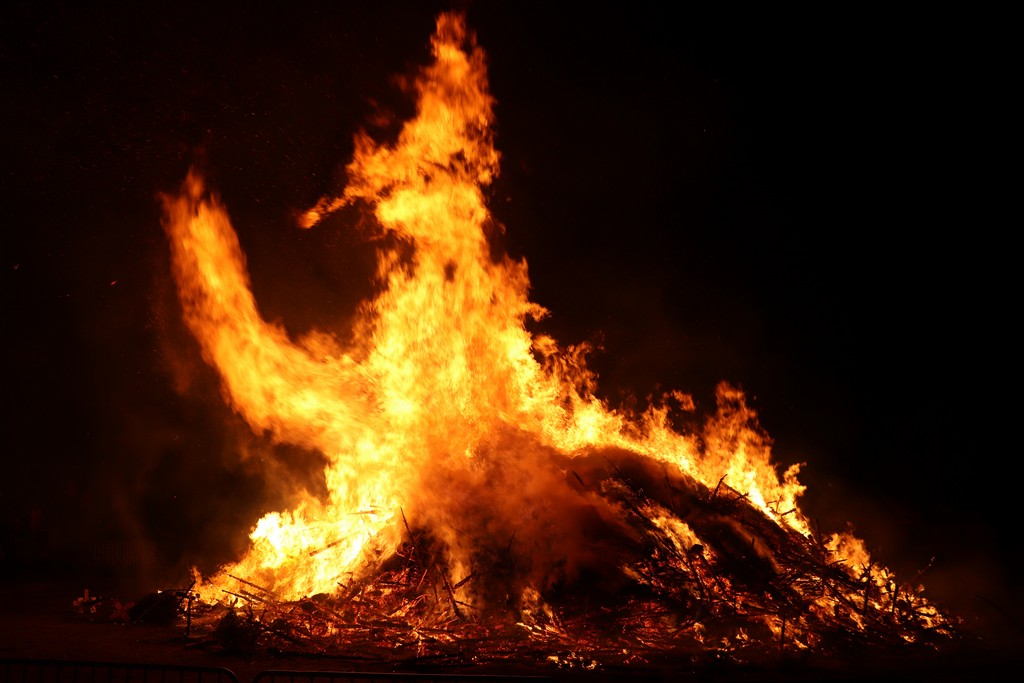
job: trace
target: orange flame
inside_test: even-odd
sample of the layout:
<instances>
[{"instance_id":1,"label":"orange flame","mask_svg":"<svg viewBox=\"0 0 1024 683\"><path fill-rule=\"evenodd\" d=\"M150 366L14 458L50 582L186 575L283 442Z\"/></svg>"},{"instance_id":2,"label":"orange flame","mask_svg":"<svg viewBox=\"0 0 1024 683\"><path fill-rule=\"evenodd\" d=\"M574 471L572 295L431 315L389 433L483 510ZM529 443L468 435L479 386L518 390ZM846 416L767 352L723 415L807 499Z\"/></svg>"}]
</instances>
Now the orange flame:
<instances>
[{"instance_id":1,"label":"orange flame","mask_svg":"<svg viewBox=\"0 0 1024 683\"><path fill-rule=\"evenodd\" d=\"M573 485L574 463L598 453L628 453L654 466L674 466L713 490L723 479L776 522L809 537L810 531L796 501L803 491L794 466L780 477L771 460L771 445L739 390L723 384L718 391L718 412L698 434L681 434L670 426L670 401L686 412L694 409L690 397L677 391L640 416L614 410L594 396L595 377L585 367L585 348L562 348L553 338L528 332L525 323L545 316L545 309L529 300L526 262L492 257L483 228L490 218L482 191L498 173L499 155L492 143L493 99L489 93L484 55L458 14L442 14L432 40L434 61L416 79L417 115L404 125L395 145L375 144L365 133L358 136L343 193L321 200L300 222L308 228L339 207L353 204L369 208L382 228L412 247L412 255L382 251L377 269L382 291L363 305L350 342L317 331L298 340L260 317L249 283L245 259L224 207L191 172L179 196L165 198L165 219L185 320L199 342L205 359L219 371L226 400L255 430L276 440L318 450L326 456L326 500L307 495L292 510L267 514L255 525L248 554L200 587L202 599L215 602L238 575L289 599L336 590L340 582L367 572L402 543L408 519L431 532L445 546L454 583L471 574L478 553L514 542L530 560L513 598L526 607L553 584L573 578L582 567L613 560L593 530L620 529L622 512L613 503ZM699 542L692 528L666 510L650 518L683 550ZM862 545L836 539L839 556L861 561Z\"/></svg>"}]
</instances>

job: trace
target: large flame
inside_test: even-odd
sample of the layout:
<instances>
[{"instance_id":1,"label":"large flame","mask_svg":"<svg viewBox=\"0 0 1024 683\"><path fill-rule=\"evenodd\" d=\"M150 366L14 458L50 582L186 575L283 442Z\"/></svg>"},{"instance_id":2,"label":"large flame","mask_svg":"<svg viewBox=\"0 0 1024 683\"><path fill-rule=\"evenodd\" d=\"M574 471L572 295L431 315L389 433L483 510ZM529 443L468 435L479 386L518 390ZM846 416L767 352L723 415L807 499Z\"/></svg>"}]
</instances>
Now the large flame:
<instances>
[{"instance_id":1,"label":"large flame","mask_svg":"<svg viewBox=\"0 0 1024 683\"><path fill-rule=\"evenodd\" d=\"M670 427L671 410L693 411L692 399L678 392L640 416L617 411L594 397L594 376L585 368L585 348L562 348L553 338L529 333L526 322L544 317L545 309L529 300L526 262L494 257L485 232L490 217L483 192L498 171L499 156L492 141L493 98L489 95L484 55L458 14L443 14L432 39L433 61L416 78L417 111L393 144L377 144L366 135L359 135L343 192L323 200L303 217L307 228L340 206L355 205L371 210L380 226L403 247L382 251L379 261L380 294L363 304L350 340L318 332L292 340L281 326L262 320L251 290L244 257L226 211L196 173L190 173L179 196L165 198L165 218L184 315L208 362L220 372L226 399L256 432L324 454L327 498L308 495L291 510L267 514L255 525L248 554L199 587L203 599L214 602L240 576L286 599L336 591L340 585L370 571L402 543L410 524L429 531L444 549L453 584L469 576L484 557L509 547L518 552L520 570L507 589L522 606L595 566L619 573L615 552L631 542L620 505L579 484L597 462L613 462L623 454L651 468L672 468L715 490L723 481L781 526L809 537L810 529L796 502L803 489L794 466L780 476L771 462L770 444L738 389L720 385L717 412L697 433L683 434ZM649 517L685 549L700 542L693 529L671 512L652 510ZM852 562L869 563L856 538L835 539L837 551ZM492 597L479 585L466 600L485 602Z\"/></svg>"}]
</instances>

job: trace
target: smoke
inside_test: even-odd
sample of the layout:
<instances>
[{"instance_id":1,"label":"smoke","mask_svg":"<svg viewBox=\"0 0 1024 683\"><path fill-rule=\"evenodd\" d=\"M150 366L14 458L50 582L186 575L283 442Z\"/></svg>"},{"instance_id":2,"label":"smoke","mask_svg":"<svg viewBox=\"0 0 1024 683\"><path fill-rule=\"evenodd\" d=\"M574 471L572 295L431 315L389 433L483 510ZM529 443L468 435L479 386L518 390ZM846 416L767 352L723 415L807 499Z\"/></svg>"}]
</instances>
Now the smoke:
<instances>
[{"instance_id":1,"label":"smoke","mask_svg":"<svg viewBox=\"0 0 1024 683\"><path fill-rule=\"evenodd\" d=\"M546 596L572 594L574 585L586 578L588 589L603 588L595 594L613 594L623 583L622 566L640 550L640 540L635 530L626 524L627 514L621 505L601 495L598 486L615 466L605 453L575 460L539 442L536 436L509 428L488 436L472 456L457 453L430 463L423 473L405 513L412 527L423 527L446 548L448 564L459 574L456 580L472 575L471 591L484 607L504 606L519 599L531 587Z\"/></svg>"}]
</instances>

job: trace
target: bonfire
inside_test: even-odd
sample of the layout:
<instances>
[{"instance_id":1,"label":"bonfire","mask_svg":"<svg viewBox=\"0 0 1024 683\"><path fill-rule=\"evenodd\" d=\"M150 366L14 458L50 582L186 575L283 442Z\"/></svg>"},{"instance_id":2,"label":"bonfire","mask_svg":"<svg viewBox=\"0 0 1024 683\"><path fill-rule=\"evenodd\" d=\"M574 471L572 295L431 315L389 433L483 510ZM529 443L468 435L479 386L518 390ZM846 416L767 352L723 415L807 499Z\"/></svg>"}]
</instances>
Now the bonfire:
<instances>
[{"instance_id":1,"label":"bonfire","mask_svg":"<svg viewBox=\"0 0 1024 683\"><path fill-rule=\"evenodd\" d=\"M439 15L431 42L433 58L409 83L417 111L393 140L380 142L358 133L344 188L318 202L299 221L308 230L345 206L362 213L380 238L376 293L360 306L356 322L345 336L316 331L297 339L261 317L251 290L244 257L225 208L197 170L190 172L179 194L164 197L165 222L184 319L222 382L224 398L257 434L323 454L326 497L303 492L293 509L269 512L256 523L245 555L209 576L198 576L188 592L191 617L223 640L395 662L429 658L455 662L529 658L559 662L626 663L696 652L791 651L828 652L852 644L928 644L953 635L952 621L925 598L918 577L901 577L875 562L853 534L820 531L801 510L797 465L780 474L772 460L771 444L740 389L723 383L706 418L688 394L675 390L636 414L596 398L596 377L587 367L587 345L565 345L535 330L547 311L529 298L527 262L495 253L486 191L500 169L484 53L458 13Z\"/></svg>"}]
</instances>

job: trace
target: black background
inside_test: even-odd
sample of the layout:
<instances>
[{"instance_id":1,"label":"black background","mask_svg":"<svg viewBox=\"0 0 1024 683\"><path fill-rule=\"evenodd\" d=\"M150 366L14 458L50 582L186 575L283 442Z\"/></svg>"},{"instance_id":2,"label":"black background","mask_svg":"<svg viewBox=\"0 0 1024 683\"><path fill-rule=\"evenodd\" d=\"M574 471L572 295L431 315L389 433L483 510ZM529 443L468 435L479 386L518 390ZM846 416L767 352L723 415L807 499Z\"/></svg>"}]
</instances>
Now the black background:
<instances>
[{"instance_id":1,"label":"black background","mask_svg":"<svg viewBox=\"0 0 1024 683\"><path fill-rule=\"evenodd\" d=\"M157 193L175 191L191 163L201 163L239 230L263 314L298 333L314 325L339 329L368 288L371 245L340 216L307 233L295 229L293 215L339 185L355 132L384 111L397 122L411 110L391 79L428 61L428 42L438 10L461 6L488 57L503 173L489 192L506 251L529 262L534 299L553 312L542 328L564 342L599 341L600 394L615 403L675 388L689 391L708 410L718 380L745 388L782 464L805 462L806 509L826 529L854 528L883 561L910 575L936 560L923 581L953 608L1003 629L1020 630L1017 397L1015 208L1009 194L1016 161L1007 17L857 8L776 12L745 7L700 11L641 3L387 3L289 3L269 9L179 4L137 10L20 6L0 24L2 82L4 356L7 396L2 507L6 567L90 572L121 550L162 581L191 562L210 563L231 557L262 510L283 500L277 482L319 472L317 456L261 443L221 404L216 381L178 320Z\"/></svg>"}]
</instances>

